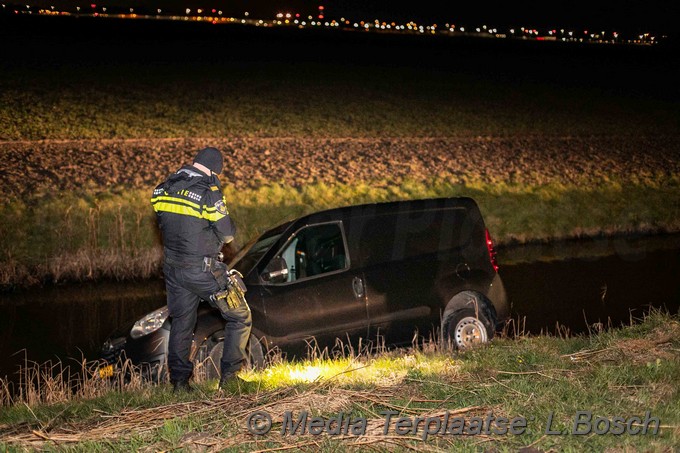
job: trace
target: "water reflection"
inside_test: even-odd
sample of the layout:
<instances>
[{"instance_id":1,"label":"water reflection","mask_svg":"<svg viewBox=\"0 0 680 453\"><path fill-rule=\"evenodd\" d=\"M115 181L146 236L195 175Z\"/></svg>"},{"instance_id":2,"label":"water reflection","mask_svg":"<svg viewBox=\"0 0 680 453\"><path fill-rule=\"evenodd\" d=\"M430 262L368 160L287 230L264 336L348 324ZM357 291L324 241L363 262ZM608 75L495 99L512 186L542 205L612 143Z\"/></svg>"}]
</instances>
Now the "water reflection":
<instances>
[{"instance_id":1,"label":"water reflection","mask_svg":"<svg viewBox=\"0 0 680 453\"><path fill-rule=\"evenodd\" d=\"M113 282L92 283L64 286L52 286L11 293L0 294L0 377L15 372L25 359L41 362L48 360L88 357L96 358L102 342L113 330L127 321L141 316L165 303L164 282L159 280L121 283Z\"/></svg>"},{"instance_id":2,"label":"water reflection","mask_svg":"<svg viewBox=\"0 0 680 453\"><path fill-rule=\"evenodd\" d=\"M624 236L578 239L540 243L498 247L498 255L500 263L506 266L539 262L549 262L579 259L586 261L591 261L610 256L618 256L624 261L639 261L645 258L647 254L663 250L672 250L680 248L680 234L666 234L651 236Z\"/></svg>"},{"instance_id":3,"label":"water reflection","mask_svg":"<svg viewBox=\"0 0 680 453\"><path fill-rule=\"evenodd\" d=\"M646 238L606 238L574 241L509 248L499 251L499 261L507 265L501 267L501 273L512 305L515 318L523 320L527 331L533 333L546 331L554 333L557 324L567 327L573 334L587 331L590 325L597 323L616 326L630 323L631 318L639 318L650 307L666 308L670 313L677 313L680 306L680 234Z\"/></svg>"}]
</instances>

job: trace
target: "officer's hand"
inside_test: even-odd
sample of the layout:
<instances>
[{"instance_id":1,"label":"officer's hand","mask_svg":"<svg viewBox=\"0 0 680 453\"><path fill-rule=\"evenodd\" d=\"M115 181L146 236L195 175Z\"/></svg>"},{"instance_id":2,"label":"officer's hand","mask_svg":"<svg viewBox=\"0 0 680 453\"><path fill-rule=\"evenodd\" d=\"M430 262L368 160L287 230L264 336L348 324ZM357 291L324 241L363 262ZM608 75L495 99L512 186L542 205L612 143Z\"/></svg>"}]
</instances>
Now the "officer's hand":
<instances>
[{"instance_id":1,"label":"officer's hand","mask_svg":"<svg viewBox=\"0 0 680 453\"><path fill-rule=\"evenodd\" d=\"M234 245L234 241L231 241L231 242L224 244L221 250L224 256L223 261L223 262L228 263L235 257L238 251L237 247Z\"/></svg>"}]
</instances>

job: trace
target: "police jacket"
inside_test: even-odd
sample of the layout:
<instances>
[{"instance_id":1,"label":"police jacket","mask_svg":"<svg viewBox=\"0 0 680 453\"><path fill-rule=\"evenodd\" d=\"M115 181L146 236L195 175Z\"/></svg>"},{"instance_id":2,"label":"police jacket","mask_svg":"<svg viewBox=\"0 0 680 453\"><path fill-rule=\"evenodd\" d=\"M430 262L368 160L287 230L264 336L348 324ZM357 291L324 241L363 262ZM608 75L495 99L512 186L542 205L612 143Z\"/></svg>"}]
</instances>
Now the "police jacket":
<instances>
[{"instance_id":1,"label":"police jacket","mask_svg":"<svg viewBox=\"0 0 680 453\"><path fill-rule=\"evenodd\" d=\"M192 166L184 166L154 189L151 201L162 233L165 257L177 262L191 265L201 263L205 256L216 257L225 242L229 242L234 238L235 227L230 217L216 175L209 176Z\"/></svg>"}]
</instances>

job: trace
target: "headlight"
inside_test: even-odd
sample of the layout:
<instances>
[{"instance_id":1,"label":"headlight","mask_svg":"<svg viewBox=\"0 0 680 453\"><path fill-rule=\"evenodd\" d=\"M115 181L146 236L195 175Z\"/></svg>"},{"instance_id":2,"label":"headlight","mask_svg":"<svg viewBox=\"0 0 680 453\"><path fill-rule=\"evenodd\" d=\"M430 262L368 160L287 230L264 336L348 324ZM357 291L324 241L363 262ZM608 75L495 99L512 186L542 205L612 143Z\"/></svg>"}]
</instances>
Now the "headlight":
<instances>
[{"instance_id":1,"label":"headlight","mask_svg":"<svg viewBox=\"0 0 680 453\"><path fill-rule=\"evenodd\" d=\"M134 340L156 331L161 328L168 316L168 308L166 306L152 312L135 322L131 330L130 335Z\"/></svg>"}]
</instances>

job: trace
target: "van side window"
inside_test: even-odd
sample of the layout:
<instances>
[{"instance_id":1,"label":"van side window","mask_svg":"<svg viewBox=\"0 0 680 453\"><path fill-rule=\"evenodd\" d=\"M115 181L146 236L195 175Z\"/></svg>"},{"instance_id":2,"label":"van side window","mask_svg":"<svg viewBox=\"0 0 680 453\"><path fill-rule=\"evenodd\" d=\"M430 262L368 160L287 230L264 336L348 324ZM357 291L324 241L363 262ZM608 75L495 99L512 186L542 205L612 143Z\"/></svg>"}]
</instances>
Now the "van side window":
<instances>
[{"instance_id":1,"label":"van side window","mask_svg":"<svg viewBox=\"0 0 680 453\"><path fill-rule=\"evenodd\" d=\"M298 232L295 236L285 247L280 255L286 262L288 270L287 282L291 282L302 279L345 269L348 263L345 244L340 224L336 223L329 223L306 227Z\"/></svg>"},{"instance_id":2,"label":"van side window","mask_svg":"<svg viewBox=\"0 0 680 453\"><path fill-rule=\"evenodd\" d=\"M368 219L362 228L359 246L360 253L364 264L377 265L388 262L419 258L429 254L446 253L452 250L466 248L472 237L472 230L471 217L463 208L414 211L410 211L377 216Z\"/></svg>"}]
</instances>

